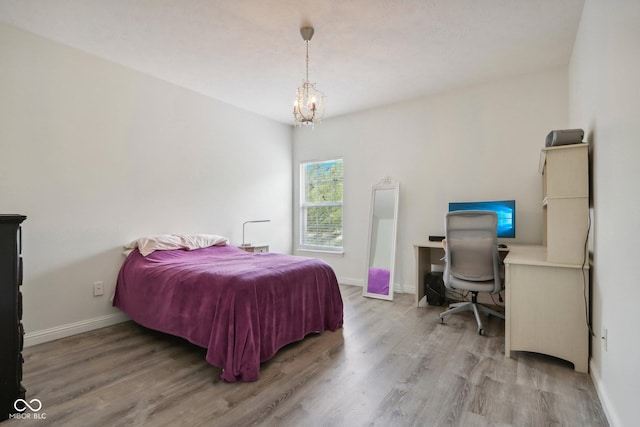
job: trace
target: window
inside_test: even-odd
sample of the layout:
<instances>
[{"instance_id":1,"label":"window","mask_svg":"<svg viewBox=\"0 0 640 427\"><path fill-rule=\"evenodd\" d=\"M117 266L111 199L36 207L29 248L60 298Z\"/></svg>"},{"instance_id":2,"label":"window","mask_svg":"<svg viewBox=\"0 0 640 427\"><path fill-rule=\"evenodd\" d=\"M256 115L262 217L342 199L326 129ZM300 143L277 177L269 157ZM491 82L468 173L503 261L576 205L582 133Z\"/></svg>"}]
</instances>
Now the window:
<instances>
[{"instance_id":1,"label":"window","mask_svg":"<svg viewBox=\"0 0 640 427\"><path fill-rule=\"evenodd\" d=\"M300 244L302 249L306 249L341 252L343 247L343 163L342 159L302 163L300 171Z\"/></svg>"}]
</instances>

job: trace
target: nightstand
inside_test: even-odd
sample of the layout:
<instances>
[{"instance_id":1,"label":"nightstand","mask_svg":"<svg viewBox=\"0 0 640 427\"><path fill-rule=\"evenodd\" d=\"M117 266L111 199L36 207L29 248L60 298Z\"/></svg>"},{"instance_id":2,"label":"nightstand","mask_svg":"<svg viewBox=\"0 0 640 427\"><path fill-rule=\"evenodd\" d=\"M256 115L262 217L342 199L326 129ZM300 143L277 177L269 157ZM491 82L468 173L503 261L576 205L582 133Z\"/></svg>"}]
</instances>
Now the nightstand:
<instances>
[{"instance_id":1,"label":"nightstand","mask_svg":"<svg viewBox=\"0 0 640 427\"><path fill-rule=\"evenodd\" d=\"M254 245L248 244L250 245L241 245L237 247L249 253L265 253L269 252L269 246L267 245Z\"/></svg>"}]
</instances>

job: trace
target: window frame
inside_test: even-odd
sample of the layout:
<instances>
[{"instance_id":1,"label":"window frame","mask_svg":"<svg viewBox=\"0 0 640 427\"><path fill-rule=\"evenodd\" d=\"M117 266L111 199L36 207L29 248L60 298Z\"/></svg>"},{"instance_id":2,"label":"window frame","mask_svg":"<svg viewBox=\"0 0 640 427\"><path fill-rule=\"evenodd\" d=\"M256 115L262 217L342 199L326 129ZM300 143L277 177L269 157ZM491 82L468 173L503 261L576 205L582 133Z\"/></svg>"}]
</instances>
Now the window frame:
<instances>
[{"instance_id":1,"label":"window frame","mask_svg":"<svg viewBox=\"0 0 640 427\"><path fill-rule=\"evenodd\" d=\"M298 249L304 251L335 253L342 254L344 250L344 159L340 157L324 160L301 161L299 167L299 179L300 183L299 198L299 224ZM341 201L317 202L308 202L306 198L306 184L307 178L306 169L308 165L317 164L328 164L339 161L342 165L342 190ZM308 221L307 220L307 210L311 207L334 207L341 206L340 226L341 232L341 246L332 246L317 244L311 244L305 241L305 237L307 234Z\"/></svg>"}]
</instances>

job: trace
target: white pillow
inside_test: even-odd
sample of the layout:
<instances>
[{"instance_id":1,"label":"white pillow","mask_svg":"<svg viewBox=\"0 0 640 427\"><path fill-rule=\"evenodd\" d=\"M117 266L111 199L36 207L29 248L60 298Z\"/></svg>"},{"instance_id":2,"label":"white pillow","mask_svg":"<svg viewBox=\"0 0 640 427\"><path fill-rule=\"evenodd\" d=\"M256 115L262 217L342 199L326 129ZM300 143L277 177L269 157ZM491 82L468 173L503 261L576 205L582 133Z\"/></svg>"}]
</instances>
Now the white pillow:
<instances>
[{"instance_id":1,"label":"white pillow","mask_svg":"<svg viewBox=\"0 0 640 427\"><path fill-rule=\"evenodd\" d=\"M144 257L148 255L156 250L171 250L184 248L180 237L176 235L156 235L152 236L149 236L138 238L124 247L133 249L137 248Z\"/></svg>"},{"instance_id":2,"label":"white pillow","mask_svg":"<svg viewBox=\"0 0 640 427\"><path fill-rule=\"evenodd\" d=\"M184 245L184 248L190 250L209 247L212 246L226 246L230 241L226 238L221 236L208 234L195 234L193 235L182 235L180 236Z\"/></svg>"},{"instance_id":3,"label":"white pillow","mask_svg":"<svg viewBox=\"0 0 640 427\"><path fill-rule=\"evenodd\" d=\"M125 248L129 249L133 249L137 248L144 257L157 250L168 250L183 249L192 250L216 245L221 246L228 244L228 239L222 236L205 234L185 235L172 235L165 234L142 237L135 240L126 245Z\"/></svg>"}]
</instances>

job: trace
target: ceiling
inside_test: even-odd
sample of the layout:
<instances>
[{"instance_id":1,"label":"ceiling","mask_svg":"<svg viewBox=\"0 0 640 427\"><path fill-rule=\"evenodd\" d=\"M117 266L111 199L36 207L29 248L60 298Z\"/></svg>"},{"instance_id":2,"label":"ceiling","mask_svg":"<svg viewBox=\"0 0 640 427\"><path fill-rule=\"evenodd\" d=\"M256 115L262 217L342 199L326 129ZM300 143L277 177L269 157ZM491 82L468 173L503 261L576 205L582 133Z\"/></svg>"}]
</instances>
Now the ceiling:
<instances>
[{"instance_id":1,"label":"ceiling","mask_svg":"<svg viewBox=\"0 0 640 427\"><path fill-rule=\"evenodd\" d=\"M304 76L305 46L299 31L300 26L312 25L316 32L309 45L310 65L309 77L327 96L326 118L393 103L438 92L561 66L568 64L585 0L201 0L0 0L0 21L15 26L280 122L291 124L294 95Z\"/></svg>"}]
</instances>

